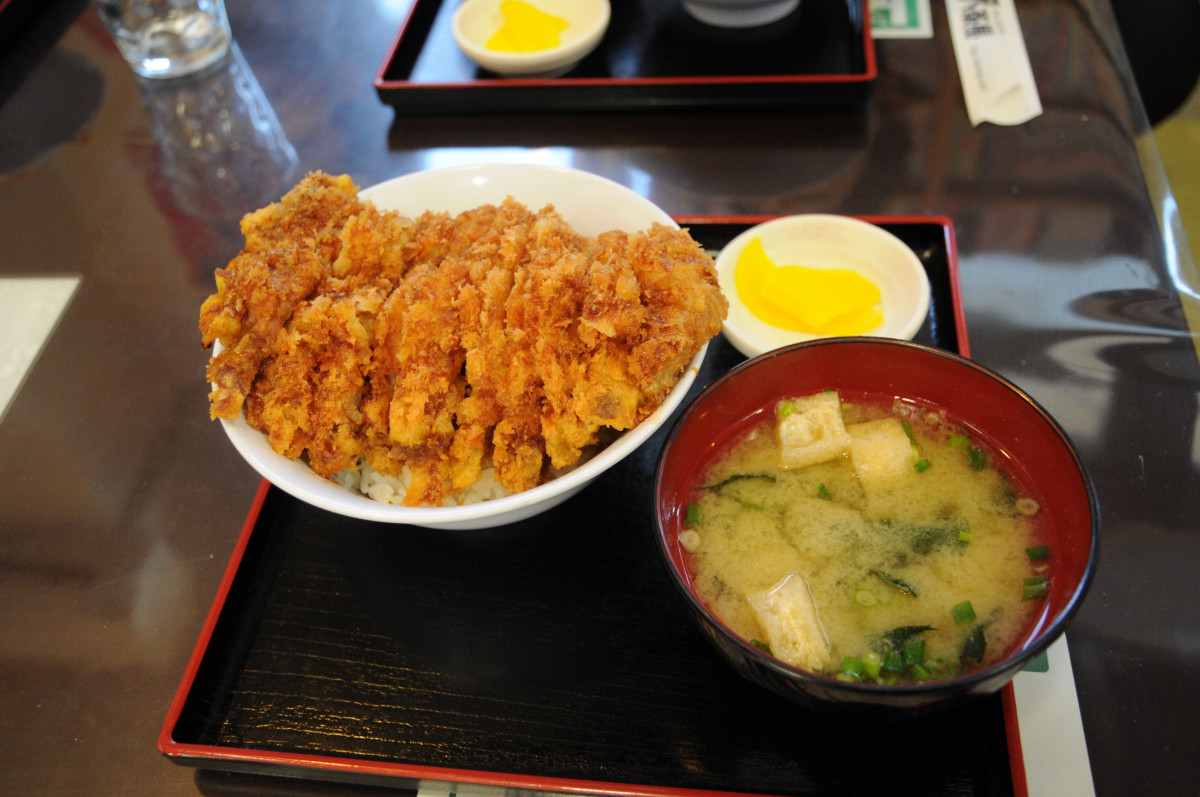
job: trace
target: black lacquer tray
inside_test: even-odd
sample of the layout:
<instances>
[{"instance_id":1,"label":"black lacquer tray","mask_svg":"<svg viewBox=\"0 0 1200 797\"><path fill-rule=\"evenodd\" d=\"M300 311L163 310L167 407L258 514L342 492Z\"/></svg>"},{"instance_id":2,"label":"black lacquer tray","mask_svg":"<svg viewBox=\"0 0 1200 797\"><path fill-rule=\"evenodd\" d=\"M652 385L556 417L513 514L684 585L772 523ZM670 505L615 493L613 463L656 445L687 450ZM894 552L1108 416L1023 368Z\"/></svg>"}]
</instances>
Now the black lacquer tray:
<instances>
[{"instance_id":1,"label":"black lacquer tray","mask_svg":"<svg viewBox=\"0 0 1200 797\"><path fill-rule=\"evenodd\" d=\"M613 3L610 26L598 47L567 74L551 79L505 79L476 66L456 46L449 26L457 3L452 0L416 0L373 81L380 98L402 115L507 112L546 112L687 109L741 109L856 108L864 102L878 71L865 0L804 0L796 11L779 22L753 29L729 30L706 25L689 17L678 0L617 0Z\"/></svg>"},{"instance_id":2,"label":"black lacquer tray","mask_svg":"<svg viewBox=\"0 0 1200 797\"><path fill-rule=\"evenodd\" d=\"M653 471L666 429L569 501L537 517L498 529L460 532L378 524L327 514L264 483L161 734L159 749L178 764L413 788L432 781L612 795L689 795L702 792L785 795L1010 795L1024 791L1018 744L1010 765L1009 696L1005 692L932 717L893 723L845 722L797 708L734 675L688 619L656 551L651 506ZM870 219L906 240L923 261L933 282L930 315L917 340L965 352L966 341L958 297L952 228L946 219ZM718 248L759 218L681 218L705 247ZM692 389L695 394L743 358L718 336Z\"/></svg>"}]
</instances>

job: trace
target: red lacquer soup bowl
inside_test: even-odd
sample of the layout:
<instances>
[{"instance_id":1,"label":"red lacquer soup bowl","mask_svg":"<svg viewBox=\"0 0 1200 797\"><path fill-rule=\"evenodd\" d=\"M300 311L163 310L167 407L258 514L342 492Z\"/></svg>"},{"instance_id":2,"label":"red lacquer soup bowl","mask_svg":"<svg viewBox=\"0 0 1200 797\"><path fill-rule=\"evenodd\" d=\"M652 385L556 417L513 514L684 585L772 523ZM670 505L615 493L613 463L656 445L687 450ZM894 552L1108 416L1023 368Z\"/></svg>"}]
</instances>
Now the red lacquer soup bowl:
<instances>
[{"instance_id":1,"label":"red lacquer soup bowl","mask_svg":"<svg viewBox=\"0 0 1200 797\"><path fill-rule=\"evenodd\" d=\"M670 575L694 620L727 661L746 678L806 707L911 714L997 691L1063 633L1090 585L1098 559L1099 511L1092 482L1071 441L1056 421L1024 391L997 374L961 356L915 343L877 338L840 338L813 341L775 350L739 365L710 386L684 410L665 443L656 471L655 508L659 546ZM816 393L832 388L849 393L894 397L942 412L986 440L995 458L1013 481L1033 486L1040 505L1039 536L1052 555L1039 565L1046 583L1025 632L1000 658L944 680L886 685L817 674L784 663L726 626L698 596L680 533L687 529L687 510L715 457L763 418L783 398Z\"/></svg>"}]
</instances>

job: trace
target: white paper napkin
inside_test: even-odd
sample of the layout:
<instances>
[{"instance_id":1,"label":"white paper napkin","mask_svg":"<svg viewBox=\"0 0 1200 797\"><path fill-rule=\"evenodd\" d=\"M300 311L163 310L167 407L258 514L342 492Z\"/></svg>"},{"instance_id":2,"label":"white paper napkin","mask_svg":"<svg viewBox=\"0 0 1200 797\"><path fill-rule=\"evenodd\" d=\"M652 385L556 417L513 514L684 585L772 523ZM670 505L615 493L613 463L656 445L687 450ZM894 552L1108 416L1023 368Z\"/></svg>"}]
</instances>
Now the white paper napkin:
<instances>
[{"instance_id":1,"label":"white paper napkin","mask_svg":"<svg viewBox=\"0 0 1200 797\"><path fill-rule=\"evenodd\" d=\"M1046 652L1047 668L1043 671L1026 670L1017 674L1012 683L1015 701L1020 744L1028 797L1096 797L1067 640L1065 634L1051 645Z\"/></svg>"},{"instance_id":2,"label":"white paper napkin","mask_svg":"<svg viewBox=\"0 0 1200 797\"><path fill-rule=\"evenodd\" d=\"M17 277L0 279L0 341L4 342L0 355L0 420L2 420L10 402L17 393L79 284L81 277L69 275L56 277Z\"/></svg>"},{"instance_id":3,"label":"white paper napkin","mask_svg":"<svg viewBox=\"0 0 1200 797\"><path fill-rule=\"evenodd\" d=\"M969 119L973 127L985 122L1001 125L1019 125L1041 114L1042 108L1014 5L1012 0L946 0L950 29Z\"/></svg>"}]
</instances>

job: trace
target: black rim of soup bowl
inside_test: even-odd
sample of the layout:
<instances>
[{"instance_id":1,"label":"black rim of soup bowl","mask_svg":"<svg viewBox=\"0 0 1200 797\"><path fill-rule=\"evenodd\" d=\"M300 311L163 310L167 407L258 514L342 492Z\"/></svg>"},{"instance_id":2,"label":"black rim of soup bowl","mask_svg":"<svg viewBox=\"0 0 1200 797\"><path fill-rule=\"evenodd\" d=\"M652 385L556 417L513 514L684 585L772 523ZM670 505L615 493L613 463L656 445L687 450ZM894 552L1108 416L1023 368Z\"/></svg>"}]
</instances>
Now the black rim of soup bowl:
<instances>
[{"instance_id":1,"label":"black rim of soup bowl","mask_svg":"<svg viewBox=\"0 0 1200 797\"><path fill-rule=\"evenodd\" d=\"M1093 482L1072 441L1056 420L1024 390L992 370L952 352L909 341L868 337L845 337L808 341L772 350L737 365L706 388L689 403L673 425L659 455L654 482L654 509L657 544L665 565L689 613L711 644L747 679L809 709L861 710L909 716L956 704L961 698L988 695L999 690L1062 635L1086 594L1093 579L1099 555L1100 512ZM953 678L921 684L883 685L848 681L807 671L782 662L734 633L705 606L691 586L689 575L676 565L671 546L678 546L677 535L670 530L682 527L681 507L664 504L664 480L677 439L712 396L745 372L773 359L820 347L858 347L865 346L895 348L897 356L914 352L919 356L943 358L994 382L1034 413L1054 437L1072 465L1086 498L1090 520L1088 553L1075 588L1053 618L1043 617L1038 632L1005 658L980 669ZM743 420L761 410L761 403L743 416ZM774 398L782 398L789 392L782 388Z\"/></svg>"}]
</instances>

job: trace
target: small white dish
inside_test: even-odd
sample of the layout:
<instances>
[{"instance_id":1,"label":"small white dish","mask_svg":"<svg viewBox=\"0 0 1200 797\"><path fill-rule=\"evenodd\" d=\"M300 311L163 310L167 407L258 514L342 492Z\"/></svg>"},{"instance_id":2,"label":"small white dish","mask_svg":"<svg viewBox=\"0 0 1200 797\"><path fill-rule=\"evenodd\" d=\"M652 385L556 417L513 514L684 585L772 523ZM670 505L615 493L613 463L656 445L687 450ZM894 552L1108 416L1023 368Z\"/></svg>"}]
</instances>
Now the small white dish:
<instances>
[{"instance_id":1,"label":"small white dish","mask_svg":"<svg viewBox=\"0 0 1200 797\"><path fill-rule=\"evenodd\" d=\"M565 20L567 25L560 35L560 45L550 48L527 52L507 52L488 48L485 43L506 23L501 10L502 0L465 0L455 13L452 22L453 38L461 50L480 67L503 76L533 78L556 77L566 73L598 45L607 29L611 12L609 0L526 0L540 11Z\"/></svg>"},{"instance_id":2,"label":"small white dish","mask_svg":"<svg viewBox=\"0 0 1200 797\"><path fill-rule=\"evenodd\" d=\"M925 269L913 251L900 239L878 226L852 217L824 214L805 214L778 218L755 226L739 234L720 253L716 261L720 285L731 305L722 331L728 341L744 355L752 357L783 346L814 339L820 336L773 326L751 313L738 294L734 272L743 249L755 238L759 238L766 254L777 265L800 265L812 268L843 269L854 271L874 283L880 290L883 321L879 327L865 332L865 336L911 340L922 326L929 312L930 286Z\"/></svg>"},{"instance_id":3,"label":"small white dish","mask_svg":"<svg viewBox=\"0 0 1200 797\"><path fill-rule=\"evenodd\" d=\"M671 392L647 419L625 432L582 465L530 490L486 501L455 506L407 507L380 502L317 475L304 463L274 453L265 435L249 426L243 416L221 422L234 447L259 474L290 495L330 512L371 521L450 529L475 529L504 525L536 515L568 499L609 468L637 449L670 418L687 394L707 350L707 344L699 350ZM551 204L578 233L595 236L612 229L631 231L647 229L654 223L678 227L670 215L631 189L600 176L573 169L537 164L481 164L442 168L408 174L362 190L359 195L383 209L415 217L428 210L458 213L483 204L499 204L508 196L535 210ZM213 356L220 352L219 342L214 348Z\"/></svg>"}]
</instances>

